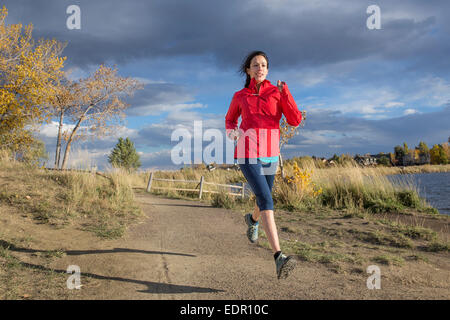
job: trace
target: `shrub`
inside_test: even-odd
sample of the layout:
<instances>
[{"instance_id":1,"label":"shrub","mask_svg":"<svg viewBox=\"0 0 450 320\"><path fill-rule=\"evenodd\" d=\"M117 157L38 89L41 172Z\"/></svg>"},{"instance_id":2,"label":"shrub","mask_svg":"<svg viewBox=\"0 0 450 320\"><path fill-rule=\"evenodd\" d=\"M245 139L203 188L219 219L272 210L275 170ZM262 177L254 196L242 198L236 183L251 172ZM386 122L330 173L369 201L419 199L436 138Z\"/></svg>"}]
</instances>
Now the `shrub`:
<instances>
[{"instance_id":1,"label":"shrub","mask_svg":"<svg viewBox=\"0 0 450 320\"><path fill-rule=\"evenodd\" d=\"M235 199L231 196L223 192L218 192L220 193L213 194L211 198L211 205L214 207L219 207L229 209L231 209L235 207Z\"/></svg>"}]
</instances>

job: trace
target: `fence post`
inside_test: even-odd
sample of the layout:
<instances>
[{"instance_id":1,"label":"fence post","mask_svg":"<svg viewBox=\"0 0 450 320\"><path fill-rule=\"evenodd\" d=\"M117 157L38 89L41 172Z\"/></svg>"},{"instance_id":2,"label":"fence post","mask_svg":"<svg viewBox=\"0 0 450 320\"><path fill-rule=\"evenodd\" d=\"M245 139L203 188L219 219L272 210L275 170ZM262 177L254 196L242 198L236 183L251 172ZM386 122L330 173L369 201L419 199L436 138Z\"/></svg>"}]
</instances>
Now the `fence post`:
<instances>
[{"instance_id":1,"label":"fence post","mask_svg":"<svg viewBox=\"0 0 450 320\"><path fill-rule=\"evenodd\" d=\"M241 194L242 200L244 200L245 194L245 188L244 190L245 186L245 184L246 183L242 182L242 196Z\"/></svg>"},{"instance_id":2,"label":"fence post","mask_svg":"<svg viewBox=\"0 0 450 320\"><path fill-rule=\"evenodd\" d=\"M201 199L202 195L203 187L204 176L201 176L200 183L199 199Z\"/></svg>"},{"instance_id":3,"label":"fence post","mask_svg":"<svg viewBox=\"0 0 450 320\"><path fill-rule=\"evenodd\" d=\"M150 177L148 182L147 191L148 192L150 192L152 182L153 176L153 172L151 172Z\"/></svg>"}]
</instances>

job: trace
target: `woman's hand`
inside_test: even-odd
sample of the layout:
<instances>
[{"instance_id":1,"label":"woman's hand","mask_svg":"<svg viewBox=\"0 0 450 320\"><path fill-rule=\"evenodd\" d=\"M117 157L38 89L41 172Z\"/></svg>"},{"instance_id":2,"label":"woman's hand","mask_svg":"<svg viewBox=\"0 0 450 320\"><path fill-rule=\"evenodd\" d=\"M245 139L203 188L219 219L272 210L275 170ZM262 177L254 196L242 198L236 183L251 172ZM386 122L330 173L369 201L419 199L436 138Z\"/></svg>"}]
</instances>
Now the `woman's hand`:
<instances>
[{"instance_id":1,"label":"woman's hand","mask_svg":"<svg viewBox=\"0 0 450 320\"><path fill-rule=\"evenodd\" d=\"M283 80L283 82L279 80L278 79L277 85L280 92L281 93L283 89L283 87L285 83Z\"/></svg>"},{"instance_id":2,"label":"woman's hand","mask_svg":"<svg viewBox=\"0 0 450 320\"><path fill-rule=\"evenodd\" d=\"M229 134L228 132L228 137L232 140L238 140L240 138L241 134L241 132L239 128L234 128L236 129L230 130Z\"/></svg>"}]
</instances>

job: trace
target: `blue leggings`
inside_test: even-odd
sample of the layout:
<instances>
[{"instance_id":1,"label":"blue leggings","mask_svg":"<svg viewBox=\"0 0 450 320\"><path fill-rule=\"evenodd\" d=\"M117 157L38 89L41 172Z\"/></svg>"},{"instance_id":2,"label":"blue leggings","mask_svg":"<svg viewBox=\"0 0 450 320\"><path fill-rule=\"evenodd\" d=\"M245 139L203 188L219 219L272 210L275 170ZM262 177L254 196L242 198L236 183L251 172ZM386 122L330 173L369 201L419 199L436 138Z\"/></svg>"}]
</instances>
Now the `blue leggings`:
<instances>
[{"instance_id":1,"label":"blue leggings","mask_svg":"<svg viewBox=\"0 0 450 320\"><path fill-rule=\"evenodd\" d=\"M256 201L260 211L265 210L273 210L272 188L274 183L278 162L273 162L269 163L263 162L258 159L249 158L238 159L239 166L243 174L247 180L252 190L256 197Z\"/></svg>"}]
</instances>

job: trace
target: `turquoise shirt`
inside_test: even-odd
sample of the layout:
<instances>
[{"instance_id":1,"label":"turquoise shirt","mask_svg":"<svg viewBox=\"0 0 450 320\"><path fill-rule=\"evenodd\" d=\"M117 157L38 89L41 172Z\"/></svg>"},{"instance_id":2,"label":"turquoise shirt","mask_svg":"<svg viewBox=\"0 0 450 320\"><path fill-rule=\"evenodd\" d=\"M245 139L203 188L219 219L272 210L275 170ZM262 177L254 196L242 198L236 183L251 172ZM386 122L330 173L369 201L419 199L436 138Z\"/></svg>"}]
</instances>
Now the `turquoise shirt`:
<instances>
[{"instance_id":1,"label":"turquoise shirt","mask_svg":"<svg viewBox=\"0 0 450 320\"><path fill-rule=\"evenodd\" d=\"M275 156L271 157L259 157L258 159L264 162L269 162L267 163L273 162L277 162L279 157L280 156Z\"/></svg>"},{"instance_id":2,"label":"turquoise shirt","mask_svg":"<svg viewBox=\"0 0 450 320\"><path fill-rule=\"evenodd\" d=\"M263 162L267 163L278 162L279 156L275 156L271 157L260 157L256 158ZM234 159L237 160L239 162L243 160L245 158L242 158L238 159ZM248 158L251 159L255 159L253 158Z\"/></svg>"}]
</instances>

